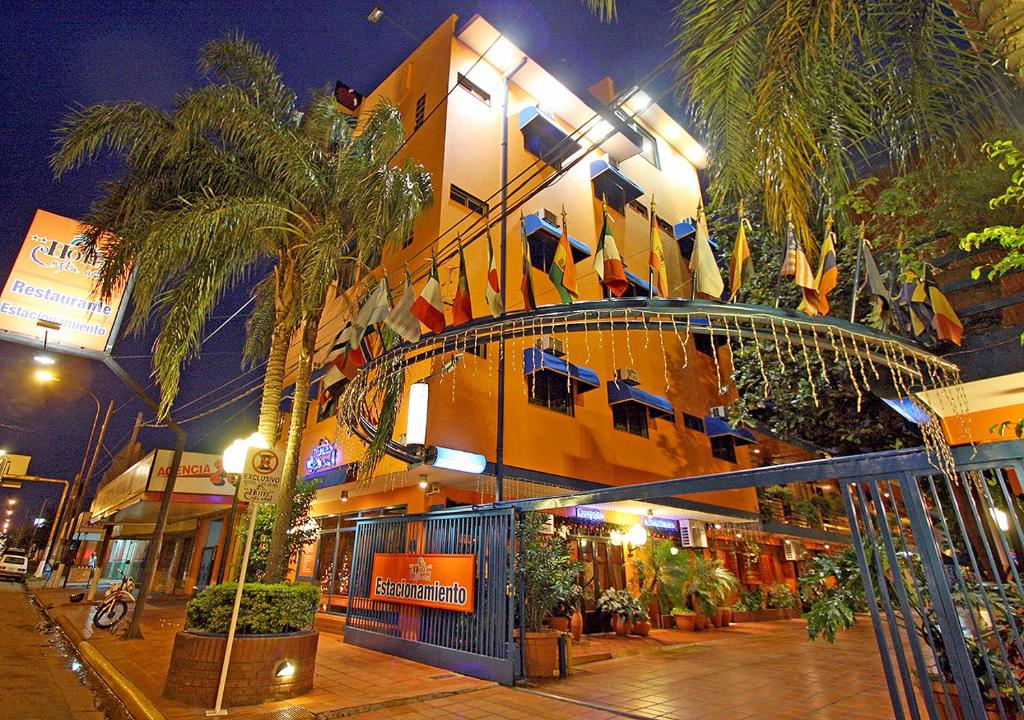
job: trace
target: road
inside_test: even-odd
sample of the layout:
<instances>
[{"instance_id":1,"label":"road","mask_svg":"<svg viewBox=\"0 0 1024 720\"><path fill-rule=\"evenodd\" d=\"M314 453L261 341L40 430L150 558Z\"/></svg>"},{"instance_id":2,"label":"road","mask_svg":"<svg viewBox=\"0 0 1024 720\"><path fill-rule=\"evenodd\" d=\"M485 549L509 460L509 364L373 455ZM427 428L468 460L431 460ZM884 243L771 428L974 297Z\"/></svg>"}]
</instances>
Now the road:
<instances>
[{"instance_id":1,"label":"road","mask_svg":"<svg viewBox=\"0 0 1024 720\"><path fill-rule=\"evenodd\" d=\"M127 717L99 680L83 667L59 634L48 628L44 617L31 603L27 593L20 583L0 582L0 720L120 720Z\"/></svg>"}]
</instances>

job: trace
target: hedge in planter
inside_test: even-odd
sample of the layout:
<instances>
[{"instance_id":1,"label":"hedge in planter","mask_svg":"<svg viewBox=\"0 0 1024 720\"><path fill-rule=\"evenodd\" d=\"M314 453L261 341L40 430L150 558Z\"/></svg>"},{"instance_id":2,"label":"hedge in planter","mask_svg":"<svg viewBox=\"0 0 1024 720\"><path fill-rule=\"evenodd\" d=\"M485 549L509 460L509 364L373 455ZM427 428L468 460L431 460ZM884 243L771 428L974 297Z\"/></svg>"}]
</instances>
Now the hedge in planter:
<instances>
[{"instance_id":1,"label":"hedge in planter","mask_svg":"<svg viewBox=\"0 0 1024 720\"><path fill-rule=\"evenodd\" d=\"M310 627L314 621L320 598L320 588L314 585L283 583L276 584L246 583L242 595L236 632L240 634L276 634L294 632ZM197 597L188 603L186 611L186 628L192 631L219 634L227 634L237 585L233 582L208 587Z\"/></svg>"}]
</instances>

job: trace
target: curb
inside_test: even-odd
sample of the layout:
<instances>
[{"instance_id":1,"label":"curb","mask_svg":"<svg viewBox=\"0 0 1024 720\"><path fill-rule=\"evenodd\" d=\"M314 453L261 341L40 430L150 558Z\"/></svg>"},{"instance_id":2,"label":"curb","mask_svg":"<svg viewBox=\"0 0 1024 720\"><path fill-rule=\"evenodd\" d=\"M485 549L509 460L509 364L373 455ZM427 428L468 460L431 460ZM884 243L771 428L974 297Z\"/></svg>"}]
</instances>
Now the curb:
<instances>
[{"instance_id":1,"label":"curb","mask_svg":"<svg viewBox=\"0 0 1024 720\"><path fill-rule=\"evenodd\" d=\"M166 720L165 716L153 704L134 684L114 667L90 642L83 640L77 646L78 652L124 704L135 720Z\"/></svg>"},{"instance_id":2,"label":"curb","mask_svg":"<svg viewBox=\"0 0 1024 720\"><path fill-rule=\"evenodd\" d=\"M120 672L88 641L69 623L62 622L63 618L56 618L32 587L28 589L45 615L63 631L82 658L110 689L113 694L121 701L135 720L166 720L165 716L156 707L131 681Z\"/></svg>"}]
</instances>

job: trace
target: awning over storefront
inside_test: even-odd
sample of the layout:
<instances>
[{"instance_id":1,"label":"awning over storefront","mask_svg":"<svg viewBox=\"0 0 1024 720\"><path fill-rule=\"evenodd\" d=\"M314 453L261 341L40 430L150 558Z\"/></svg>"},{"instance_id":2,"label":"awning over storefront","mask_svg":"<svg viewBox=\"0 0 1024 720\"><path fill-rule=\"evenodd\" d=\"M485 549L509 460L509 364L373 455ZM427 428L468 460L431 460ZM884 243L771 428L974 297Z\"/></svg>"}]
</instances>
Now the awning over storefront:
<instances>
[{"instance_id":1,"label":"awning over storefront","mask_svg":"<svg viewBox=\"0 0 1024 720\"><path fill-rule=\"evenodd\" d=\"M607 382L609 405L614 405L626 402L638 403L648 409L652 418L665 418L672 417L675 411L672 405L666 398L655 395L625 382L616 380Z\"/></svg>"},{"instance_id":2,"label":"awning over storefront","mask_svg":"<svg viewBox=\"0 0 1024 720\"><path fill-rule=\"evenodd\" d=\"M751 431L744 428L734 428L726 421L722 419L708 416L704 420L705 430L706 434L710 437L732 436L737 444L748 444L756 442L756 437Z\"/></svg>"},{"instance_id":3,"label":"awning over storefront","mask_svg":"<svg viewBox=\"0 0 1024 720\"><path fill-rule=\"evenodd\" d=\"M570 377L577 382L577 392L581 393L598 388L600 384L600 380L596 372L590 368L571 363L550 353L545 352L538 348L527 348L524 353L524 375L529 375L544 370Z\"/></svg>"}]
</instances>

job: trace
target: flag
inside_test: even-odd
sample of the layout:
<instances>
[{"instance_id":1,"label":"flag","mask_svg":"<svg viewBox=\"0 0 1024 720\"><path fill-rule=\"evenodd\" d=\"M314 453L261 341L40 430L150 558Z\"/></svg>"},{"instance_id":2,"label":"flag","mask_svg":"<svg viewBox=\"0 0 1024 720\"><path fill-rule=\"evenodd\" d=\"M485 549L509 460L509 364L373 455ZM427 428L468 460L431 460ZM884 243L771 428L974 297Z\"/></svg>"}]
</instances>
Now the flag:
<instances>
[{"instance_id":1,"label":"flag","mask_svg":"<svg viewBox=\"0 0 1024 720\"><path fill-rule=\"evenodd\" d=\"M664 250L661 238L656 226L655 203L652 195L650 214L650 247L649 264L653 287L659 296L665 299L668 295L668 283Z\"/></svg>"},{"instance_id":2,"label":"flag","mask_svg":"<svg viewBox=\"0 0 1024 720\"><path fill-rule=\"evenodd\" d=\"M869 293L875 297L878 302L887 304L890 300L889 291L876 262L865 239L861 238L863 259L865 268L865 280L864 285Z\"/></svg>"},{"instance_id":3,"label":"flag","mask_svg":"<svg viewBox=\"0 0 1024 720\"><path fill-rule=\"evenodd\" d=\"M353 343L355 331L351 321L337 334L325 361L325 370L323 378L323 387L330 387L345 378L353 378L358 370L365 365L366 361L361 345L357 342Z\"/></svg>"},{"instance_id":4,"label":"flag","mask_svg":"<svg viewBox=\"0 0 1024 720\"><path fill-rule=\"evenodd\" d=\"M594 258L594 269L602 285L613 295L617 297L622 296L628 288L628 282L625 275L625 270L617 248L615 239L610 229L610 221L607 210L603 207L603 214L604 218L602 230L598 240L596 252Z\"/></svg>"},{"instance_id":5,"label":"flag","mask_svg":"<svg viewBox=\"0 0 1024 720\"><path fill-rule=\"evenodd\" d=\"M566 215L563 207L562 220L562 232L548 273L550 278L561 298L562 303L569 304L579 297L575 264L572 254L567 229Z\"/></svg>"},{"instance_id":6,"label":"flag","mask_svg":"<svg viewBox=\"0 0 1024 720\"><path fill-rule=\"evenodd\" d=\"M406 271L406 282L401 298L384 321L385 325L408 342L415 342L420 339L421 331L418 320L411 312L416 299L409 274Z\"/></svg>"},{"instance_id":7,"label":"flag","mask_svg":"<svg viewBox=\"0 0 1024 720\"><path fill-rule=\"evenodd\" d=\"M473 311L468 278L463 250L461 243L459 241L459 273L458 282L453 304L453 325L463 324L469 322L473 319Z\"/></svg>"},{"instance_id":8,"label":"flag","mask_svg":"<svg viewBox=\"0 0 1024 720\"><path fill-rule=\"evenodd\" d=\"M524 310L529 311L535 310L537 306L532 281L532 265L529 244L526 236L525 227L525 221L521 213L521 235L523 247L523 255L522 272L521 289L524 305Z\"/></svg>"},{"instance_id":9,"label":"flag","mask_svg":"<svg viewBox=\"0 0 1024 720\"><path fill-rule=\"evenodd\" d=\"M754 270L752 258L747 240L746 229L749 223L743 215L741 201L739 209L739 227L733 253L730 271L730 301L734 301L742 285L752 277Z\"/></svg>"},{"instance_id":10,"label":"flag","mask_svg":"<svg viewBox=\"0 0 1024 720\"><path fill-rule=\"evenodd\" d=\"M835 234L832 230L833 219L830 213L826 222L825 237L821 249L818 270L815 279L815 283L818 314L825 316L829 313L830 307L827 296L837 286L838 272L835 245Z\"/></svg>"},{"instance_id":11,"label":"flag","mask_svg":"<svg viewBox=\"0 0 1024 720\"><path fill-rule=\"evenodd\" d=\"M932 320L932 326L940 340L948 340L960 346L964 327L946 297L936 285L929 284L928 291L931 307L934 313Z\"/></svg>"},{"instance_id":12,"label":"flag","mask_svg":"<svg viewBox=\"0 0 1024 720\"><path fill-rule=\"evenodd\" d=\"M817 314L817 303L815 277L805 253L800 247L791 224L787 230L786 241L786 250L782 270L782 277L793 277L795 284L802 289L804 297L798 308L810 315Z\"/></svg>"},{"instance_id":13,"label":"flag","mask_svg":"<svg viewBox=\"0 0 1024 720\"><path fill-rule=\"evenodd\" d=\"M908 321L915 336L922 336L932 324L934 314L928 298L928 292L925 282L917 277L915 273L908 272L900 294L899 299L906 307L906 316L903 321Z\"/></svg>"},{"instance_id":14,"label":"flag","mask_svg":"<svg viewBox=\"0 0 1024 720\"><path fill-rule=\"evenodd\" d=\"M432 258L431 268L425 285L411 308L411 313L417 318L428 328L435 333L440 333L445 329L446 321L444 313L441 289L436 261L436 258Z\"/></svg>"},{"instance_id":15,"label":"flag","mask_svg":"<svg viewBox=\"0 0 1024 720\"><path fill-rule=\"evenodd\" d=\"M390 293L385 276L368 296L352 324L353 330L350 340L350 347L358 347L370 326L383 322L391 311L390 300Z\"/></svg>"},{"instance_id":16,"label":"flag","mask_svg":"<svg viewBox=\"0 0 1024 720\"><path fill-rule=\"evenodd\" d=\"M500 280L496 263L491 235L488 228L487 238L488 256L488 269L486 279L485 294L485 298L492 316L496 318L502 315L504 310L501 294Z\"/></svg>"},{"instance_id":17,"label":"flag","mask_svg":"<svg viewBox=\"0 0 1024 720\"><path fill-rule=\"evenodd\" d=\"M690 259L689 268L694 275L696 291L710 296L719 300L724 290L724 284L710 242L709 231L702 203L698 208L697 225L693 248Z\"/></svg>"}]
</instances>

